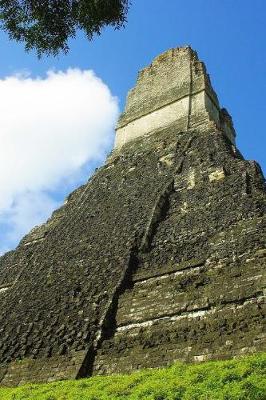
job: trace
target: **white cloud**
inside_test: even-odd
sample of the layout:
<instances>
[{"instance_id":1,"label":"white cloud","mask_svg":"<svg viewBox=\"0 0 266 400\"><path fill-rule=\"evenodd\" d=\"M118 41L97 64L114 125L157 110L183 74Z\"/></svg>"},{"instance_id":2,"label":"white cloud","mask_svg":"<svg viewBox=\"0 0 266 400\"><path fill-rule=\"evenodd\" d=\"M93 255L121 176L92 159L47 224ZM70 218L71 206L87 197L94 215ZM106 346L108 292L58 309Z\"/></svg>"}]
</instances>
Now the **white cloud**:
<instances>
[{"instance_id":1,"label":"white cloud","mask_svg":"<svg viewBox=\"0 0 266 400\"><path fill-rule=\"evenodd\" d=\"M0 252L14 245L20 237L35 225L45 220L58 203L57 197L62 187L74 177L79 180L82 170L87 163L101 160L104 153L110 146L113 136L114 125L118 115L118 100L112 96L107 86L91 71L82 71L78 69L70 69L65 72L48 72L44 79L17 75L0 80L0 240Z\"/></svg>"}]
</instances>

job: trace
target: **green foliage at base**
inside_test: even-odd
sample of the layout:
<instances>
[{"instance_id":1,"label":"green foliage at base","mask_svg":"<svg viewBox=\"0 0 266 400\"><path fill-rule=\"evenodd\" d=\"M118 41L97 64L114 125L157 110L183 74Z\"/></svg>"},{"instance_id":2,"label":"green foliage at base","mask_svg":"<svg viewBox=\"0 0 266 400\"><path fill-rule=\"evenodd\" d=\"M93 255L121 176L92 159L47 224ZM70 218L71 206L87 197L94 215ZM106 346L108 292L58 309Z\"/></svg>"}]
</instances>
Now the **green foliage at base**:
<instances>
[{"instance_id":1,"label":"green foliage at base","mask_svg":"<svg viewBox=\"0 0 266 400\"><path fill-rule=\"evenodd\" d=\"M266 353L227 361L206 362L199 364L187 364L177 363L170 367L159 369L144 370L127 375L117 375L102 377L96 377L74 381L64 381L39 385L28 385L14 389L0 388L0 400L126 400L244 400L266 400Z\"/></svg>"}]
</instances>

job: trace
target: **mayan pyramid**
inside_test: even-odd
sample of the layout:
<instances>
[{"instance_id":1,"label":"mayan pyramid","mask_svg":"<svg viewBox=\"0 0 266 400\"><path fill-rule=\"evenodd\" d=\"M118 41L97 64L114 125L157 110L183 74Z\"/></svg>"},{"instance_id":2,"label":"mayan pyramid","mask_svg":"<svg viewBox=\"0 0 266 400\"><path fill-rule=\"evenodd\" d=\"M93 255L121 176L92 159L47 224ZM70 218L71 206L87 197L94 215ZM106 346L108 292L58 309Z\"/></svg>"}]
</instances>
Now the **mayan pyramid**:
<instances>
[{"instance_id":1,"label":"mayan pyramid","mask_svg":"<svg viewBox=\"0 0 266 400\"><path fill-rule=\"evenodd\" d=\"M81 187L69 195L64 205L54 213L46 223L34 229L22 239L18 247L0 258L0 385L14 386L27 382L41 382L94 375L127 372L140 368L164 366L178 360L194 362L213 359L221 359L265 350L263 331L263 273L266 262L265 229L265 181L259 165L254 161L245 161L235 145L235 133L230 115L220 106L204 65L190 47L170 49L155 59L150 66L140 71L135 88L129 92L126 108L117 125L115 147L104 165Z\"/></svg>"}]
</instances>

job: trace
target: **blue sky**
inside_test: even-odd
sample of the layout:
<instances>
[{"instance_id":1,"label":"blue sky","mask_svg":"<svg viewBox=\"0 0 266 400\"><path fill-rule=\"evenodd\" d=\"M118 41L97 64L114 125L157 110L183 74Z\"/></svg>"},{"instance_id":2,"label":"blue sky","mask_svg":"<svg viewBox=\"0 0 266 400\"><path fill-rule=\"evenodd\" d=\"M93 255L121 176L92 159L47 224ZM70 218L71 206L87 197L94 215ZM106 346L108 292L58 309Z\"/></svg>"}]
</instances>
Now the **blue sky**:
<instances>
[{"instance_id":1,"label":"blue sky","mask_svg":"<svg viewBox=\"0 0 266 400\"><path fill-rule=\"evenodd\" d=\"M26 53L22 44L10 42L4 32L0 33L1 52L0 79L5 80L7 76L18 74L30 75L32 80L37 77L45 79L48 70L59 71L66 71L70 68L76 68L80 71L91 70L103 81L113 95L117 97L120 111L123 109L127 92L135 83L137 71L150 63L155 56L172 47L190 45L198 52L200 59L204 61L222 106L226 107L232 116L237 134L237 146L247 159L256 159L265 171L266 167L264 121L266 106L264 95L266 87L266 26L265 22L266 4L264 0L245 1L241 0L167 0L132 0L127 23L124 29L118 31L108 28L92 42L88 42L81 32L70 44L70 52L66 55L62 54L55 58L47 57L38 60L34 53ZM67 172L55 183L41 188L41 196L49 196L50 206L39 213L36 208L37 217L32 219L32 225L47 218L53 207L58 206L67 193L87 179L95 167L103 162L104 154L111 149L114 134L112 117L109 127L112 131L97 157L88 156L86 162L79 165L79 173L70 171L67 178ZM12 234L12 205L3 213L4 217L0 221L0 252L14 247L20 237L31 225L31 220L16 234ZM104 91L105 99L111 97ZM114 114L117 118L117 111L112 108ZM7 172L0 170L0 175Z\"/></svg>"}]
</instances>

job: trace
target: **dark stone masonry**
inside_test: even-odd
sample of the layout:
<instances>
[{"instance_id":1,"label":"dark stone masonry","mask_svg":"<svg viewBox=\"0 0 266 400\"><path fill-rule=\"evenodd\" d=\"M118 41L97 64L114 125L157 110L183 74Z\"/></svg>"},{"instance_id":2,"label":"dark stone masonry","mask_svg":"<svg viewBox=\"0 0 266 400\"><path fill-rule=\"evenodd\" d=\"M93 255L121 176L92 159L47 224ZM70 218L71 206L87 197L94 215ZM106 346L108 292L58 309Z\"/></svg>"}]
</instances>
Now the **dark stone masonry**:
<instances>
[{"instance_id":1,"label":"dark stone masonry","mask_svg":"<svg viewBox=\"0 0 266 400\"><path fill-rule=\"evenodd\" d=\"M65 203L45 224L35 228L23 238L18 247L0 258L0 385L14 386L29 382L41 382L94 375L127 372L141 368L163 366L178 360L194 362L213 359L222 359L265 350L265 337L263 329L266 255L265 236L265 181L259 165L254 161L245 161L235 146L235 133L230 116L225 109L221 109L203 63L199 61L195 52L188 47L170 50L155 59L151 65L140 72L136 86L129 94L126 109L118 123L115 148L105 163L86 184L70 194Z\"/></svg>"}]
</instances>

